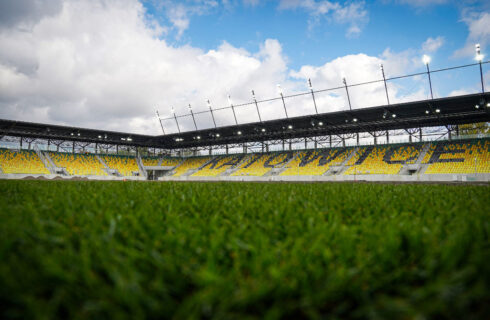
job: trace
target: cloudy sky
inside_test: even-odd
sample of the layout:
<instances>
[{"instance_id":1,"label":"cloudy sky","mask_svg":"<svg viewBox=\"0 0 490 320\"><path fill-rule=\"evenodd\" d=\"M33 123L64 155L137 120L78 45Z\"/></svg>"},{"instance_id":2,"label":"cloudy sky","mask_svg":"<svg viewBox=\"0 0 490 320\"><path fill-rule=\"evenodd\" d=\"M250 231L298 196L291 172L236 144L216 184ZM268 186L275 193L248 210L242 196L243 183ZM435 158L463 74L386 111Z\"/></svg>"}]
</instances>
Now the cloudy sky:
<instances>
[{"instance_id":1,"label":"cloudy sky","mask_svg":"<svg viewBox=\"0 0 490 320\"><path fill-rule=\"evenodd\" d=\"M484 54L490 51L490 6L487 1L415 0L341 1L313 0L140 0L1 0L0 5L0 118L155 134L162 133L154 112L158 109L162 117L169 117L173 106L178 114L187 113L189 103L195 112L206 110L206 99L210 100L213 108L225 107L230 93L234 105L251 101L251 89L259 100L278 96L277 84L281 84L284 95L307 91L306 80L310 77L315 90L340 86L344 76L350 84L382 78L379 65L383 63L387 77L425 71L421 59L423 53L432 56L430 67L434 69L474 63L474 44L480 43ZM434 93L436 97L475 92L479 89L479 75L477 67L434 75ZM389 82L390 99L394 102L428 98L426 77L415 77L409 80ZM353 108L385 104L384 86L378 84L351 89ZM343 89L317 95L319 112L347 109L347 105ZM289 116L315 112L308 96L286 100ZM277 101L261 105L262 119L284 117L283 105ZM253 106L236 108L239 122L257 121L258 117ZM231 110L215 111L217 125L228 125L234 122ZM211 127L212 121L208 112L196 115L199 128ZM193 130L193 123L190 117L180 119L183 130ZM168 132L176 132L174 121L163 121ZM487 63L484 70L486 81L490 84L490 68Z\"/></svg>"}]
</instances>

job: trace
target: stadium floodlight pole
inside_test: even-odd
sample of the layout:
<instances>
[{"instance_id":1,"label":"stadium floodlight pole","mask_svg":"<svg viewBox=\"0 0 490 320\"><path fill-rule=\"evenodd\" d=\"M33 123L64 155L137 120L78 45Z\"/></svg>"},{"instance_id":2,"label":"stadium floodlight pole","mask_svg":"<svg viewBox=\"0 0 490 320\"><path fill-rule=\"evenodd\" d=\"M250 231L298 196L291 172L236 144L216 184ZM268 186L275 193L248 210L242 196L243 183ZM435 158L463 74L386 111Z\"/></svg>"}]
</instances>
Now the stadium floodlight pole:
<instances>
[{"instance_id":1,"label":"stadium floodlight pole","mask_svg":"<svg viewBox=\"0 0 490 320\"><path fill-rule=\"evenodd\" d=\"M316 113L317 115L318 113L317 106L315 98L314 91L312 85L310 77L308 80L308 84L310 91L311 92L314 105Z\"/></svg>"},{"instance_id":2,"label":"stadium floodlight pole","mask_svg":"<svg viewBox=\"0 0 490 320\"><path fill-rule=\"evenodd\" d=\"M285 112L286 118L288 118L288 115L286 107L284 98L282 89L280 85L281 84L277 84L277 86L280 96L282 100L283 105Z\"/></svg>"},{"instance_id":3,"label":"stadium floodlight pole","mask_svg":"<svg viewBox=\"0 0 490 320\"><path fill-rule=\"evenodd\" d=\"M155 110L156 114L157 117L161 127L163 133L165 136L165 132L160 116L158 110Z\"/></svg>"},{"instance_id":4,"label":"stadium floodlight pole","mask_svg":"<svg viewBox=\"0 0 490 320\"><path fill-rule=\"evenodd\" d=\"M484 93L484 82L482 68L482 61L484 56L481 54L480 49L480 44L476 44L475 46L476 54L476 59L479 63L481 80L482 93Z\"/></svg>"},{"instance_id":5,"label":"stadium floodlight pole","mask_svg":"<svg viewBox=\"0 0 490 320\"><path fill-rule=\"evenodd\" d=\"M433 93L431 79L429 67L429 63L431 59L430 58L428 55L423 55L422 60L425 65L426 65L428 77L430 89L431 97L432 100L433 98Z\"/></svg>"},{"instance_id":6,"label":"stadium floodlight pole","mask_svg":"<svg viewBox=\"0 0 490 320\"><path fill-rule=\"evenodd\" d=\"M233 103L232 104L231 96L229 95L227 96L228 100L228 104L229 103L231 108L233 112L234 117L236 125L238 125L237 119Z\"/></svg>"},{"instance_id":7,"label":"stadium floodlight pole","mask_svg":"<svg viewBox=\"0 0 490 320\"><path fill-rule=\"evenodd\" d=\"M188 107L193 120L193 122L195 126L195 129L197 132L198 128L197 130L197 125L196 123L194 114L192 110L191 104L189 104Z\"/></svg>"},{"instance_id":8,"label":"stadium floodlight pole","mask_svg":"<svg viewBox=\"0 0 490 320\"><path fill-rule=\"evenodd\" d=\"M259 119L259 122L262 122L260 113L257 100L256 99L255 93L254 90L251 90L252 96L257 110Z\"/></svg>"},{"instance_id":9,"label":"stadium floodlight pole","mask_svg":"<svg viewBox=\"0 0 490 320\"><path fill-rule=\"evenodd\" d=\"M214 125L215 128L217 128L215 120L214 115L211 104L208 98L207 103L208 107L210 111Z\"/></svg>"},{"instance_id":10,"label":"stadium floodlight pole","mask_svg":"<svg viewBox=\"0 0 490 320\"><path fill-rule=\"evenodd\" d=\"M344 76L343 81L346 91L348 100L349 106L350 111L352 111L351 103L349 94L348 89L348 88L345 77Z\"/></svg>"},{"instance_id":11,"label":"stadium floodlight pole","mask_svg":"<svg viewBox=\"0 0 490 320\"><path fill-rule=\"evenodd\" d=\"M383 78L385 89L386 96L387 100L387 104L390 105L389 97L387 88L387 84L384 70L383 64L380 64L380 66Z\"/></svg>"},{"instance_id":12,"label":"stadium floodlight pole","mask_svg":"<svg viewBox=\"0 0 490 320\"><path fill-rule=\"evenodd\" d=\"M173 113L175 121L176 121L177 128L179 133L181 133L180 127L178 123L178 121L176 116L175 111L173 107L171 107L171 112Z\"/></svg>"}]
</instances>

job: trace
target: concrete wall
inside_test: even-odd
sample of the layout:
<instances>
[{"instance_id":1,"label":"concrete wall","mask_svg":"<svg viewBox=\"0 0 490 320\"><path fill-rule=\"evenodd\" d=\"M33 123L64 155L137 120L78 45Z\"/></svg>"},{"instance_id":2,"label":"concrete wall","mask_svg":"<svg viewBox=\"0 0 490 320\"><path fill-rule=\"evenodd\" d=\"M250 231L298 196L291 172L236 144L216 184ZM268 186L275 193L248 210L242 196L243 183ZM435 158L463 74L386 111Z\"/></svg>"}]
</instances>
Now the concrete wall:
<instances>
[{"instance_id":1,"label":"concrete wall","mask_svg":"<svg viewBox=\"0 0 490 320\"><path fill-rule=\"evenodd\" d=\"M418 175L356 175L310 176L232 176L206 177L194 177L190 176L172 177L165 176L158 179L160 181L233 181L237 182L241 181L258 182L305 182L362 181L385 182L469 182L473 181L484 182L490 182L490 174L430 174L422 174ZM49 175L35 174L0 174L0 179L23 179L28 177L35 178L43 178L49 180L57 179L70 180L73 178L85 178L89 180L122 181L122 180L145 181L145 177L126 177L104 176L66 176L50 174Z\"/></svg>"},{"instance_id":2,"label":"concrete wall","mask_svg":"<svg viewBox=\"0 0 490 320\"><path fill-rule=\"evenodd\" d=\"M58 179L67 180L71 180L74 178L79 178L91 180L103 180L107 181L114 180L135 180L146 181L145 177L127 177L105 176L92 175L78 176L70 176L51 174L46 174L48 175L42 174L0 174L0 179L24 179L29 177L38 179L39 178L49 180Z\"/></svg>"},{"instance_id":3,"label":"concrete wall","mask_svg":"<svg viewBox=\"0 0 490 320\"><path fill-rule=\"evenodd\" d=\"M490 182L490 174L471 174L466 175L460 174L438 174L404 175L376 175L356 175L311 176L270 176L264 177L248 176L226 177L228 176L212 177L162 177L158 179L161 181L238 181L265 182L269 181L284 182L313 182L336 181L366 181L389 182L465 182L469 181Z\"/></svg>"}]
</instances>

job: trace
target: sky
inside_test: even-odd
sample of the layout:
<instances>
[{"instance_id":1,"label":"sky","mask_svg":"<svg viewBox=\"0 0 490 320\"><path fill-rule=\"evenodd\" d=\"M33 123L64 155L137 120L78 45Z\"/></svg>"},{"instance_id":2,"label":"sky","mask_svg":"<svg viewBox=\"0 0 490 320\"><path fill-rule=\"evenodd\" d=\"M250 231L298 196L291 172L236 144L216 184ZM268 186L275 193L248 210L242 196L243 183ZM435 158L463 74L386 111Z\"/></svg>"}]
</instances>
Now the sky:
<instances>
[{"instance_id":1,"label":"sky","mask_svg":"<svg viewBox=\"0 0 490 320\"><path fill-rule=\"evenodd\" d=\"M421 59L424 54L431 57L429 68L436 69L475 63L475 44L479 42L485 61L490 57L490 2L475 0L382 0L374 1L276 0L1 0L0 5L0 118L149 134L161 134L162 130L154 112L158 110L162 118L172 117L172 107L177 115L187 114L191 104L199 130L213 126L206 100L215 110L228 106L228 94L234 105L250 102L254 91L258 100L278 97L281 89L285 96L308 91L307 80L311 79L314 90L340 87L344 77L349 84L382 79L381 63L388 78L427 70ZM433 74L432 79L435 98L481 91L479 66L467 68ZM391 103L427 99L430 95L426 76L417 76L408 79L388 81L388 92ZM352 109L387 104L383 83L350 88ZM318 112L329 112L348 109L348 103L344 88L316 94ZM285 99L289 117L315 113L310 95ZM285 117L282 101L259 103L262 121ZM258 121L258 116L254 104L235 108L239 123ZM235 124L232 111L228 108L213 112L218 126ZM179 117L180 130L194 130L192 117ZM162 120L166 133L177 132L175 120ZM490 85L490 65L483 64L485 83Z\"/></svg>"}]
</instances>

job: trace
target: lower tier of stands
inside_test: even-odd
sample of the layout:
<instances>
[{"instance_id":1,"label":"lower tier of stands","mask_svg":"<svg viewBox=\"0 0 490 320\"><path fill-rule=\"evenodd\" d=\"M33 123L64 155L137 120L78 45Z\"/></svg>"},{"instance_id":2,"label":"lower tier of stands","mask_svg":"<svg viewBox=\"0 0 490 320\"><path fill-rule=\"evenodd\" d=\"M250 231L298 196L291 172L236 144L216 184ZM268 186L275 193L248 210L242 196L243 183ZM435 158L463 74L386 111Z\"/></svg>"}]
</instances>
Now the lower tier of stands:
<instances>
[{"instance_id":1,"label":"lower tier of stands","mask_svg":"<svg viewBox=\"0 0 490 320\"><path fill-rule=\"evenodd\" d=\"M274 152L268 153L193 157L184 158L162 157L142 158L142 164L148 167L162 166L167 170L166 175L177 177L181 176L202 177L232 176L236 177L277 175L286 176L354 175L390 175L415 173L420 174L467 174L490 173L490 139L444 141L409 144L335 148L318 150ZM63 168L68 175L107 175L107 172L116 172L121 176L132 176L139 173L137 159L132 156L77 154L49 152L44 154L50 158L55 166ZM49 170L34 151L0 149L0 173L49 174Z\"/></svg>"}]
</instances>

